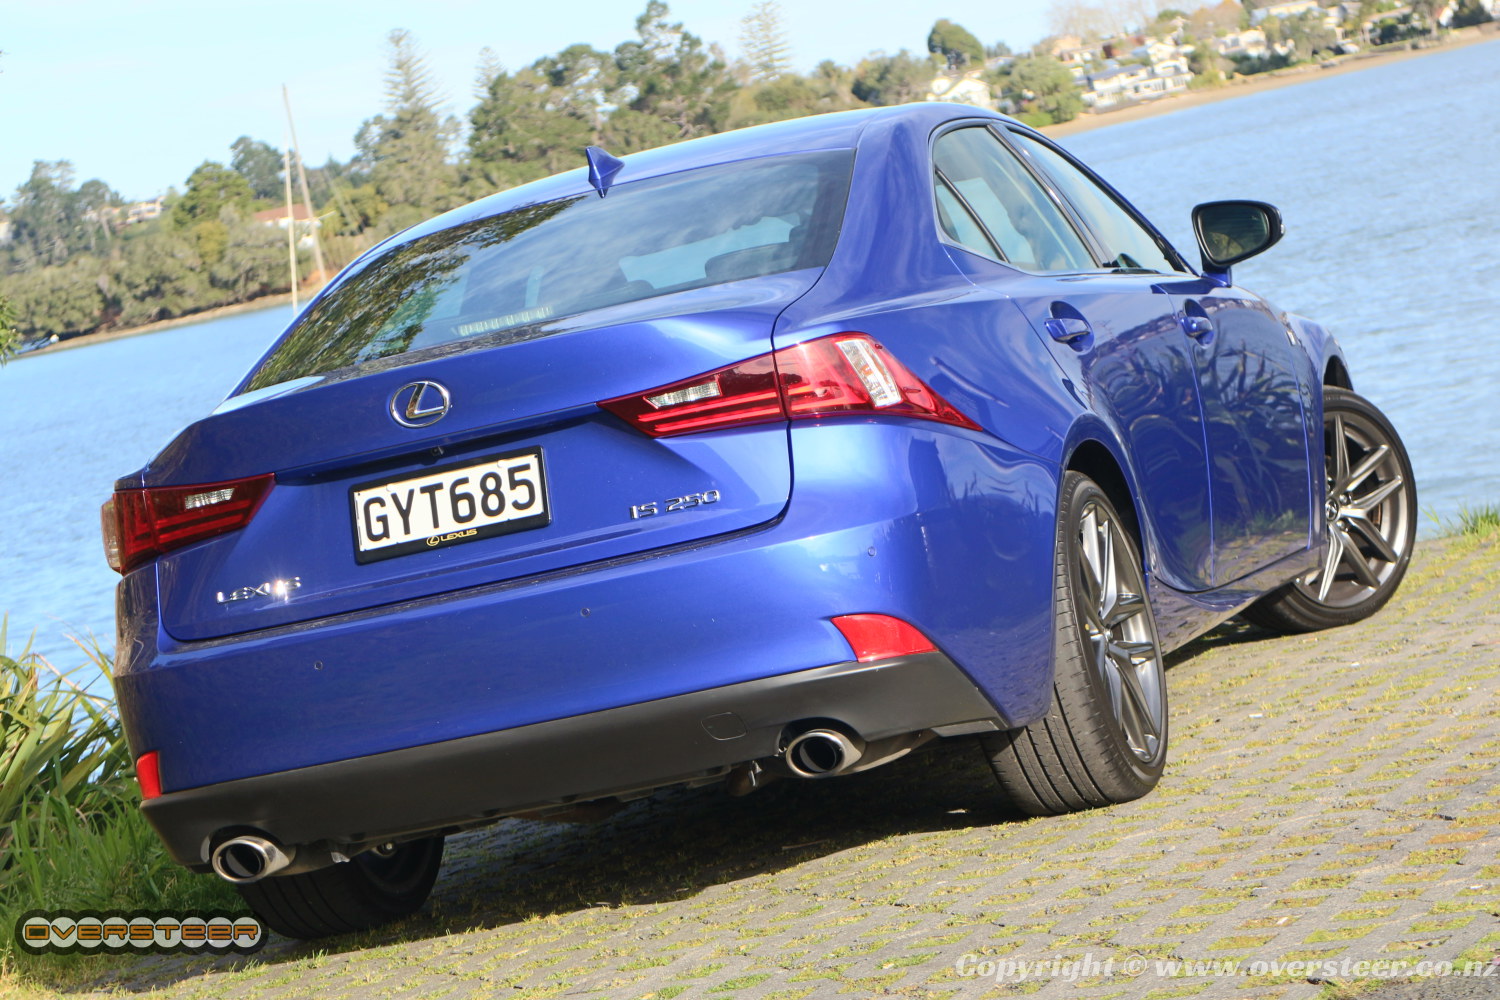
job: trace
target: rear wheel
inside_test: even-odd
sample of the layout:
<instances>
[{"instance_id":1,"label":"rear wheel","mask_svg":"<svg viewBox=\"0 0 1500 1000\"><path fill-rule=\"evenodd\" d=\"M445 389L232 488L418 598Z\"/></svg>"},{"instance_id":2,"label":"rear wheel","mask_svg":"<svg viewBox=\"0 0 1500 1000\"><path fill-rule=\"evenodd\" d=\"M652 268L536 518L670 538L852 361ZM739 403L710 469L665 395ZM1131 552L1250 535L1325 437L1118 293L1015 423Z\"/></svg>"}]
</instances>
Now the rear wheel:
<instances>
[{"instance_id":1,"label":"rear wheel","mask_svg":"<svg viewBox=\"0 0 1500 1000\"><path fill-rule=\"evenodd\" d=\"M1076 472L1066 472L1063 484L1055 556L1055 670L1052 700L1046 716L1026 727L981 738L982 746L1000 785L1016 807L1031 815L1052 815L1132 800L1149 792L1158 782L1165 762L1168 736L1166 687L1161 651L1137 548L1107 496L1093 481Z\"/></svg>"},{"instance_id":2,"label":"rear wheel","mask_svg":"<svg viewBox=\"0 0 1500 1000\"><path fill-rule=\"evenodd\" d=\"M426 902L442 860L443 837L437 836L367 851L343 863L300 874L269 878L235 886L258 918L269 928L287 937L309 939L369 929L413 913Z\"/></svg>"},{"instance_id":3,"label":"rear wheel","mask_svg":"<svg viewBox=\"0 0 1500 1000\"><path fill-rule=\"evenodd\" d=\"M1417 505L1414 478L1405 448L1390 421L1375 406L1353 392L1333 387L1324 387L1324 420L1327 539L1326 555L1317 569L1269 594L1241 613L1247 621L1283 633L1305 632L1353 623L1373 614L1393 596L1408 568L1415 541Z\"/></svg>"}]
</instances>

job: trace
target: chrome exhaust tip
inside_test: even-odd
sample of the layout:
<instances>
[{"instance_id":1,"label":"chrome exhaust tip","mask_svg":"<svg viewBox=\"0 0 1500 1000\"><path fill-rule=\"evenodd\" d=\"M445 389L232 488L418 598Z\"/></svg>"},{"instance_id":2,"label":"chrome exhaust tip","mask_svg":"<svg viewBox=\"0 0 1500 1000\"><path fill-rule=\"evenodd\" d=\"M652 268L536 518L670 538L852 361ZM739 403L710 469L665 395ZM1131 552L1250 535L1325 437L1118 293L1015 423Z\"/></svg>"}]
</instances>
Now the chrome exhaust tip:
<instances>
[{"instance_id":1,"label":"chrome exhaust tip","mask_svg":"<svg viewBox=\"0 0 1500 1000\"><path fill-rule=\"evenodd\" d=\"M252 883L287 868L292 862L296 853L295 848L285 848L264 836L243 835L227 840L212 852L211 862L214 872L227 881L237 884Z\"/></svg>"},{"instance_id":2,"label":"chrome exhaust tip","mask_svg":"<svg viewBox=\"0 0 1500 1000\"><path fill-rule=\"evenodd\" d=\"M818 728L800 734L787 743L784 753L785 765L792 774L804 778L832 777L845 772L859 761L864 751L864 742L833 729Z\"/></svg>"}]
</instances>

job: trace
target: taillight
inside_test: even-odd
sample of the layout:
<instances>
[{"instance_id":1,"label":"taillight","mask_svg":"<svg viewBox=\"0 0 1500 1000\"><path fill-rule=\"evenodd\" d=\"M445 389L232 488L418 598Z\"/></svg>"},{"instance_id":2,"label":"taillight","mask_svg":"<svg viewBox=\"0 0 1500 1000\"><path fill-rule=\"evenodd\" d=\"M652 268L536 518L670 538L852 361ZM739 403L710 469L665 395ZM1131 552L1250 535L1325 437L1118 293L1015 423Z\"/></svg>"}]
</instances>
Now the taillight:
<instances>
[{"instance_id":1,"label":"taillight","mask_svg":"<svg viewBox=\"0 0 1500 1000\"><path fill-rule=\"evenodd\" d=\"M206 484L118 490L100 509L106 556L110 566L122 574L149 560L174 549L241 528L249 522L274 483L274 475L268 474L249 478Z\"/></svg>"},{"instance_id":2,"label":"taillight","mask_svg":"<svg viewBox=\"0 0 1500 1000\"><path fill-rule=\"evenodd\" d=\"M932 420L975 430L980 427L932 390L873 338L861 333L842 333L818 339L640 393L604 401L598 404L654 438L790 419L807 419L840 414L885 414Z\"/></svg>"}]
</instances>

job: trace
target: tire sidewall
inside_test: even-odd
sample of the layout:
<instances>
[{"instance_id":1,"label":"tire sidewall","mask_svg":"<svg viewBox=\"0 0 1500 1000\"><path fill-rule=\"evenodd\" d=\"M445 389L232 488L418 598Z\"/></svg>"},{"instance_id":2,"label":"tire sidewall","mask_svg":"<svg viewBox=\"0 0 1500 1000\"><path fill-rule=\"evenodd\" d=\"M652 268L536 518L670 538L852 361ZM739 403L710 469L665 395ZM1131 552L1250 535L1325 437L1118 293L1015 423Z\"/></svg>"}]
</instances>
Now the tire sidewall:
<instances>
[{"instance_id":1,"label":"tire sidewall","mask_svg":"<svg viewBox=\"0 0 1500 1000\"><path fill-rule=\"evenodd\" d=\"M1063 503L1059 516L1058 571L1063 574L1067 597L1065 606L1059 609L1058 671L1071 670L1080 674L1105 725L1098 727L1104 737L1102 749L1108 754L1112 768L1126 781L1148 790L1159 781L1168 755L1170 722L1160 640L1150 600L1139 549L1111 500L1097 484L1079 473L1069 472L1064 478ZM1086 651L1089 647L1078 609L1084 590L1078 545L1084 511L1091 502L1097 504L1109 515L1117 549L1117 559L1123 559L1134 575L1133 583L1146 601L1145 618L1162 676L1163 709L1158 752L1151 762L1142 761L1130 748L1111 707L1111 697L1106 682L1092 664ZM1071 664L1064 662L1063 651L1076 650Z\"/></svg>"}]
</instances>

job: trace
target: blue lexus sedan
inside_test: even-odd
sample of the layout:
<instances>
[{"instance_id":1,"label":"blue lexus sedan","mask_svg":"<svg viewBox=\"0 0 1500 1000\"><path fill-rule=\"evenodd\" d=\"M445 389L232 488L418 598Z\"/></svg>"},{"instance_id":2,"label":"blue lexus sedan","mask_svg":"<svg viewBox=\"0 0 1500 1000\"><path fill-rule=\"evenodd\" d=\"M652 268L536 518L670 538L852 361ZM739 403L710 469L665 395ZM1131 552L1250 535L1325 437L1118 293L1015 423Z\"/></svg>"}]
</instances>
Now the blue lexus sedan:
<instances>
[{"instance_id":1,"label":"blue lexus sedan","mask_svg":"<svg viewBox=\"0 0 1500 1000\"><path fill-rule=\"evenodd\" d=\"M727 133L621 158L580 149L578 170L496 194L401 233L360 256L311 303L216 411L188 427L145 468L120 480L103 513L108 554L119 572L117 691L149 818L179 863L229 879L271 929L304 939L365 928L419 909L438 874L444 836L513 815L563 819L672 786L716 783L744 795L776 779L825 779L873 768L934 740L981 748L1007 801L1026 814L1054 814L1132 800L1155 787L1168 754L1166 653L1234 615L1285 633L1364 619L1392 597L1413 553L1416 499L1410 463L1390 422L1358 394L1330 333L1234 284L1230 268L1280 239L1280 214L1260 201L1208 201L1193 211L1199 251L1191 263L1097 175L1047 138L1009 118L965 106L931 103L821 116Z\"/></svg>"}]
</instances>

